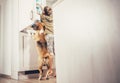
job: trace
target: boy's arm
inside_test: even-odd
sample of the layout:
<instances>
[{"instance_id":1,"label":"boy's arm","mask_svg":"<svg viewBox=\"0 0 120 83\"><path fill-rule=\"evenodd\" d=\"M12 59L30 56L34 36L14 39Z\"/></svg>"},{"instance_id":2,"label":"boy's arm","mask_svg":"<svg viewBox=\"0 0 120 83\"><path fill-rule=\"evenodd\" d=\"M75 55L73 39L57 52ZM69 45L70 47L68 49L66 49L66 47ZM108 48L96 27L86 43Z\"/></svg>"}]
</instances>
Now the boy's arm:
<instances>
[{"instance_id":1,"label":"boy's arm","mask_svg":"<svg viewBox=\"0 0 120 83\"><path fill-rule=\"evenodd\" d=\"M42 13L44 13L43 7L39 4L37 2L36 6L37 4L41 9ZM40 15L40 17L43 15L39 13L36 14Z\"/></svg>"}]
</instances>

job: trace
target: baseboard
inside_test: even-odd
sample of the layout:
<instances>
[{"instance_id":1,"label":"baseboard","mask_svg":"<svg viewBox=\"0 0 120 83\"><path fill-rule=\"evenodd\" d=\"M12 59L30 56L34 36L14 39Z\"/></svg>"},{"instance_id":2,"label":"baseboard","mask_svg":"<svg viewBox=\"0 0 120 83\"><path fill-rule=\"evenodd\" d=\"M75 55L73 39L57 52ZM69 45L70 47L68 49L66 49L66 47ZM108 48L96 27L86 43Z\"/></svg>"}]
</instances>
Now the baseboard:
<instances>
[{"instance_id":1,"label":"baseboard","mask_svg":"<svg viewBox=\"0 0 120 83\"><path fill-rule=\"evenodd\" d=\"M29 71L25 71L19 72L19 77L18 75L19 80L23 80L28 79L38 78L39 76L39 71L37 70L33 70ZM44 70L43 75L44 76L47 70ZM55 72L55 68L53 71Z\"/></svg>"},{"instance_id":2,"label":"baseboard","mask_svg":"<svg viewBox=\"0 0 120 83\"><path fill-rule=\"evenodd\" d=\"M5 78L11 79L11 76L3 74L0 74L0 77Z\"/></svg>"}]
</instances>

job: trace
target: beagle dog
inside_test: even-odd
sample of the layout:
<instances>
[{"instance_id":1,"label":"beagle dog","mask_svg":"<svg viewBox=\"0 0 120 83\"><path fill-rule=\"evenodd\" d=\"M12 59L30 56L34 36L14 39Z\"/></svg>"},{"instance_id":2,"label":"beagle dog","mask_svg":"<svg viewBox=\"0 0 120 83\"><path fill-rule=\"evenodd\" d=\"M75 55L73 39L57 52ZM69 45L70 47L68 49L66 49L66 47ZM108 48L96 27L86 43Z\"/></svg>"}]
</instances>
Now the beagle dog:
<instances>
[{"instance_id":1,"label":"beagle dog","mask_svg":"<svg viewBox=\"0 0 120 83\"><path fill-rule=\"evenodd\" d=\"M36 48L38 53L38 57L39 69L39 73L40 71L39 76L39 80L45 79L49 79L49 77L53 72L52 68L53 62L53 56L48 52L47 47L47 43L45 39L44 30L45 30L44 25L40 22L36 21L34 25L32 25L33 31L29 31L32 33L32 37L36 42ZM46 74L44 78L43 77L43 69L42 68L43 66L47 66L48 69Z\"/></svg>"}]
</instances>

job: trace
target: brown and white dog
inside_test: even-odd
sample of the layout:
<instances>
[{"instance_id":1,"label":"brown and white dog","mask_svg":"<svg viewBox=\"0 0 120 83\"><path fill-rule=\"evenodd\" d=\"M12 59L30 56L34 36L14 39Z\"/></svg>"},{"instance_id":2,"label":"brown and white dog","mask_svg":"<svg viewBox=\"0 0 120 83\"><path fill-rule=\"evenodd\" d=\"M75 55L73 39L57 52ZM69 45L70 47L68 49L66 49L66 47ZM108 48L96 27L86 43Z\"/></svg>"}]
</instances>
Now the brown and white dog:
<instances>
[{"instance_id":1,"label":"brown and white dog","mask_svg":"<svg viewBox=\"0 0 120 83\"><path fill-rule=\"evenodd\" d=\"M45 79L50 79L48 78L50 74L51 75L53 72L52 68L53 62L53 56L51 55L50 54L47 49L47 43L45 39L44 30L44 25L40 22L36 21L33 27L32 27L34 31L32 32L35 32L33 36L32 34L33 39L36 41L36 47L39 57L38 55L39 68L39 72L40 72L39 76L39 80L41 80L43 75L43 71L42 68L45 64L48 68L47 72L44 78Z\"/></svg>"}]
</instances>

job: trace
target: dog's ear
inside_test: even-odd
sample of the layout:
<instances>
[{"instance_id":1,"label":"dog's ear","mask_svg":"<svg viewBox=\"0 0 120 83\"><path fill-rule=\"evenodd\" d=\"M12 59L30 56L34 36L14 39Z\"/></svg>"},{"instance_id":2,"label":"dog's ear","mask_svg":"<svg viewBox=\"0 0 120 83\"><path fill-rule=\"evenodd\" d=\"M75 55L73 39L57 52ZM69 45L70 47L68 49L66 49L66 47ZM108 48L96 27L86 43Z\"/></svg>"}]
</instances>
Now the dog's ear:
<instances>
[{"instance_id":1,"label":"dog's ear","mask_svg":"<svg viewBox=\"0 0 120 83\"><path fill-rule=\"evenodd\" d=\"M41 22L40 24L43 30L45 31L45 24Z\"/></svg>"},{"instance_id":2,"label":"dog's ear","mask_svg":"<svg viewBox=\"0 0 120 83\"><path fill-rule=\"evenodd\" d=\"M31 27L33 28L37 25L34 24L32 24Z\"/></svg>"},{"instance_id":3,"label":"dog's ear","mask_svg":"<svg viewBox=\"0 0 120 83\"><path fill-rule=\"evenodd\" d=\"M43 29L43 25L40 21L38 29L41 30Z\"/></svg>"}]
</instances>

